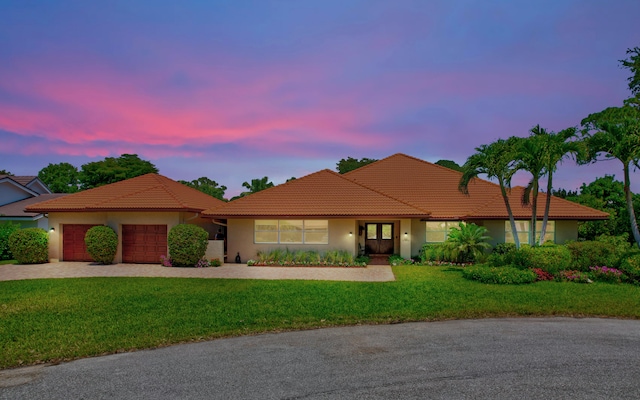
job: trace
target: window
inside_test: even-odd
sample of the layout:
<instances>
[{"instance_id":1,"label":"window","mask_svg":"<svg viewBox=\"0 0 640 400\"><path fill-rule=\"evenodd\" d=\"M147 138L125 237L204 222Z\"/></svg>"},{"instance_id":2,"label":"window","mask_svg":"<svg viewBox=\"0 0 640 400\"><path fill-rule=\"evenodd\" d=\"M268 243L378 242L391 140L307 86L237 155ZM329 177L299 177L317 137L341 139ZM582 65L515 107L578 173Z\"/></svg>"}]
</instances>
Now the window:
<instances>
[{"instance_id":1,"label":"window","mask_svg":"<svg viewBox=\"0 0 640 400\"><path fill-rule=\"evenodd\" d=\"M449 232L452 227L457 227L459 223L458 221L426 221L426 241L431 243L436 242L443 242L447 239Z\"/></svg>"},{"instance_id":2,"label":"window","mask_svg":"<svg viewBox=\"0 0 640 400\"><path fill-rule=\"evenodd\" d=\"M328 220L255 220L254 227L254 237L255 243L271 243L275 244L279 243L288 244L328 244Z\"/></svg>"},{"instance_id":3,"label":"window","mask_svg":"<svg viewBox=\"0 0 640 400\"><path fill-rule=\"evenodd\" d=\"M530 233L530 221L515 221L518 237L521 244L529 243ZM545 236L545 241L555 242L555 221L548 221ZM505 221L505 242L510 243L514 243L514 237L511 228L510 221ZM542 221L537 221L536 226L536 242L539 241L540 236L540 232L542 228Z\"/></svg>"}]
</instances>

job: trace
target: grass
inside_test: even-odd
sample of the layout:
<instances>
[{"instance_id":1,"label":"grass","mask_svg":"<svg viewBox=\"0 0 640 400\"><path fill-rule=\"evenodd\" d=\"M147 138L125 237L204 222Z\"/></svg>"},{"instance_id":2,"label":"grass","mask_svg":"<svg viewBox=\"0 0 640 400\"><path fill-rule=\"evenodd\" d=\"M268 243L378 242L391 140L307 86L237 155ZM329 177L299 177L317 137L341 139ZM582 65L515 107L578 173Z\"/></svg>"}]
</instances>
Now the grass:
<instances>
[{"instance_id":1,"label":"grass","mask_svg":"<svg viewBox=\"0 0 640 400\"><path fill-rule=\"evenodd\" d=\"M17 260L0 260L0 265L16 264L17 262Z\"/></svg>"},{"instance_id":2,"label":"grass","mask_svg":"<svg viewBox=\"0 0 640 400\"><path fill-rule=\"evenodd\" d=\"M489 285L463 279L458 269L445 267L395 266L396 282L376 283L314 281L289 281L155 278L86 278L12 281L0 282L0 369L45 362L51 362L213 338L276 331L356 324L515 316L599 316L629 318L640 318L640 288L636 286L596 283L588 285L572 283L540 282L529 285Z\"/></svg>"}]
</instances>

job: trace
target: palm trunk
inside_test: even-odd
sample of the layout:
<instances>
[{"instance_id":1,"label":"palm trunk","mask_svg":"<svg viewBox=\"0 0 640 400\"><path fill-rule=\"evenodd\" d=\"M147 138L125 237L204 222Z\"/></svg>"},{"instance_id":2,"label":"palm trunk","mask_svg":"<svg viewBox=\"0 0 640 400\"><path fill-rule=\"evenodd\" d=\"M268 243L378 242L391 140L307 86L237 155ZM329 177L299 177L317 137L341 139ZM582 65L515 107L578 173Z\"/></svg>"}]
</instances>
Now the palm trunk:
<instances>
[{"instance_id":1,"label":"palm trunk","mask_svg":"<svg viewBox=\"0 0 640 400\"><path fill-rule=\"evenodd\" d=\"M532 192L532 215L531 220L530 235L529 242L530 246L534 246L536 242L536 234L537 212L537 208L538 186L538 179L534 177Z\"/></svg>"},{"instance_id":2,"label":"palm trunk","mask_svg":"<svg viewBox=\"0 0 640 400\"><path fill-rule=\"evenodd\" d=\"M551 196L552 186L552 173L550 170L548 175L547 190L547 195L545 204L545 208L541 230L540 235L539 245L543 245L547 226L550 209Z\"/></svg>"},{"instance_id":3,"label":"palm trunk","mask_svg":"<svg viewBox=\"0 0 640 400\"><path fill-rule=\"evenodd\" d=\"M519 237L518 236L515 221L509 201L508 196L506 190L502 181L500 180L499 182L503 198L508 214L510 222L511 228L514 238L514 242L518 250L520 247Z\"/></svg>"},{"instance_id":4,"label":"palm trunk","mask_svg":"<svg viewBox=\"0 0 640 400\"><path fill-rule=\"evenodd\" d=\"M633 205L632 194L630 189L629 166L629 162L623 163L624 169L624 191L631 224L631 229L635 240L638 246L640 246L640 235Z\"/></svg>"}]
</instances>

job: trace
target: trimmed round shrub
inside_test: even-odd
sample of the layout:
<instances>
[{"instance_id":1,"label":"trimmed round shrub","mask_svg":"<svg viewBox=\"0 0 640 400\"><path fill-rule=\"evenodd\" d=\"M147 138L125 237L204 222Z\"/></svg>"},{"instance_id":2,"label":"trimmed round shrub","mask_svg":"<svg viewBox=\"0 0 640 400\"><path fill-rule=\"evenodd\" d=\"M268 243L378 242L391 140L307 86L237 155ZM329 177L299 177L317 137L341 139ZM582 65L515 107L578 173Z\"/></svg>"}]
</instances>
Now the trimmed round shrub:
<instances>
[{"instance_id":1,"label":"trimmed round shrub","mask_svg":"<svg viewBox=\"0 0 640 400\"><path fill-rule=\"evenodd\" d=\"M555 276L560 271L568 269L571 264L571 252L565 246L559 245L546 245L533 247L524 246L514 253L514 266L523 269L531 269L538 268Z\"/></svg>"},{"instance_id":2,"label":"trimmed round shrub","mask_svg":"<svg viewBox=\"0 0 640 400\"><path fill-rule=\"evenodd\" d=\"M96 262L103 264L111 264L116 254L118 245L118 238L116 232L111 227L105 226L94 226L87 231L84 239L87 249L87 251Z\"/></svg>"},{"instance_id":3,"label":"trimmed round shrub","mask_svg":"<svg viewBox=\"0 0 640 400\"><path fill-rule=\"evenodd\" d=\"M38 228L27 228L18 230L12 233L9 238L9 248L15 259L21 264L35 264L48 262L48 234L44 229Z\"/></svg>"},{"instance_id":4,"label":"trimmed round shrub","mask_svg":"<svg viewBox=\"0 0 640 400\"><path fill-rule=\"evenodd\" d=\"M526 284L535 282L538 276L533 270L523 270L513 267L491 267L479 265L477 266L471 266L463 268L463 277L470 280L475 280L483 283L492 284Z\"/></svg>"},{"instance_id":5,"label":"trimmed round shrub","mask_svg":"<svg viewBox=\"0 0 640 400\"><path fill-rule=\"evenodd\" d=\"M168 240L169 253L174 266L189 267L194 267L205 255L208 244L208 233L202 228L198 226L189 224L180 224L175 226L169 231Z\"/></svg>"},{"instance_id":6,"label":"trimmed round shrub","mask_svg":"<svg viewBox=\"0 0 640 400\"><path fill-rule=\"evenodd\" d=\"M9 245L9 238L11 234L20 229L20 225L9 222L0 223L0 260L12 260L13 256L10 250Z\"/></svg>"},{"instance_id":7,"label":"trimmed round shrub","mask_svg":"<svg viewBox=\"0 0 640 400\"><path fill-rule=\"evenodd\" d=\"M566 244L567 249L571 252L571 269L588 272L590 267L606 265L607 266L614 266L618 264L618 257L616 254L616 247L611 244L599 241L584 241L580 242L574 242Z\"/></svg>"}]
</instances>

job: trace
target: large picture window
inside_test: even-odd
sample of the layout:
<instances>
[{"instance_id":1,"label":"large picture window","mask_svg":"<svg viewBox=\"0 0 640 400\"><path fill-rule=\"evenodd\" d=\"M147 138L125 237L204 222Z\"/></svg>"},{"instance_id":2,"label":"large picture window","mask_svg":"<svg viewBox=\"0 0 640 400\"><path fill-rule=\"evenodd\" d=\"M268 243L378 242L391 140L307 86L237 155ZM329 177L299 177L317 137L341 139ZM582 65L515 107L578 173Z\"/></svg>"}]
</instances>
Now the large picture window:
<instances>
[{"instance_id":1,"label":"large picture window","mask_svg":"<svg viewBox=\"0 0 640 400\"><path fill-rule=\"evenodd\" d=\"M530 226L531 226L530 221L519 221L515 221L518 238L521 244L525 244L529 243L531 231ZM555 242L555 221L548 221L545 234L545 241ZM514 243L514 236L511 227L510 221L506 220L505 223L505 242L510 243ZM540 234L542 227L542 221L537 221L536 226L536 242L539 242Z\"/></svg>"},{"instance_id":2,"label":"large picture window","mask_svg":"<svg viewBox=\"0 0 640 400\"><path fill-rule=\"evenodd\" d=\"M255 243L288 244L328 244L328 220L255 220L254 229L254 237Z\"/></svg>"},{"instance_id":3,"label":"large picture window","mask_svg":"<svg viewBox=\"0 0 640 400\"><path fill-rule=\"evenodd\" d=\"M426 221L426 242L431 243L437 243L446 241L450 230L453 227L457 227L459 223L458 221Z\"/></svg>"}]
</instances>

